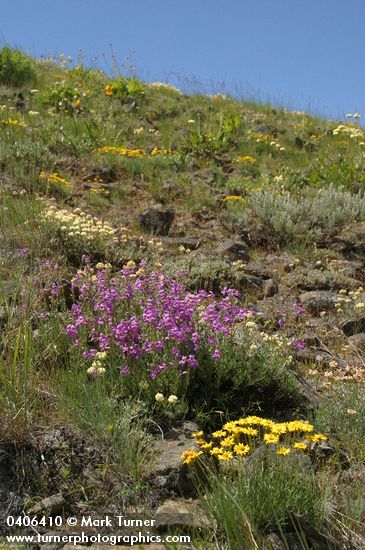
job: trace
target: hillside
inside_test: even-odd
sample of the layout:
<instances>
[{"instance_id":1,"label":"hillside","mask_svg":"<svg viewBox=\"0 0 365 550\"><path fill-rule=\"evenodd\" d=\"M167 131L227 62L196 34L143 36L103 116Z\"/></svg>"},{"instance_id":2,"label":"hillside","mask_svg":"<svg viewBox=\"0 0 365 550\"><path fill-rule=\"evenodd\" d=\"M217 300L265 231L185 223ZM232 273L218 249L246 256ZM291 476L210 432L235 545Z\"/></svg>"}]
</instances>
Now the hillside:
<instances>
[{"instance_id":1,"label":"hillside","mask_svg":"<svg viewBox=\"0 0 365 550\"><path fill-rule=\"evenodd\" d=\"M67 58L36 60L4 47L0 58L0 535L15 534L7 516L112 517L153 518L162 539L169 532L191 536L191 543L174 542L150 548L242 549L364 549L365 414L365 289L365 135L356 112L348 115L345 122L319 119L306 114L218 95L186 95L170 84L141 82L136 75L111 77L81 65L71 67ZM136 534L126 526L113 530L95 526L90 532ZM64 526L37 525L37 533L66 532ZM28 529L17 524L19 534Z\"/></svg>"}]
</instances>

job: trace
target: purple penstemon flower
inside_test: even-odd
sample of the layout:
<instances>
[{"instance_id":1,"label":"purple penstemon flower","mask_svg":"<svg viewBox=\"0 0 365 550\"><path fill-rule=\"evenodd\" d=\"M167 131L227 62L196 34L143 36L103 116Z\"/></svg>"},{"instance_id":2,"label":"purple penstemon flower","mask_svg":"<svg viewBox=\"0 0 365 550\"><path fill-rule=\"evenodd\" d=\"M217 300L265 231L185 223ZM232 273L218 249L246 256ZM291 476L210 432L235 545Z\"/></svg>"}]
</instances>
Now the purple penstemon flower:
<instances>
[{"instance_id":1,"label":"purple penstemon flower","mask_svg":"<svg viewBox=\"0 0 365 550\"><path fill-rule=\"evenodd\" d=\"M293 339L291 343L291 345L294 349L303 350L305 349L306 345L304 340L298 339Z\"/></svg>"},{"instance_id":2,"label":"purple penstemon flower","mask_svg":"<svg viewBox=\"0 0 365 550\"><path fill-rule=\"evenodd\" d=\"M78 303L72 306L66 332L74 342L82 340L85 360L92 357L90 343L100 350L112 350L130 365L129 359L137 364L142 361L151 378L155 378L168 369L175 367L178 374L187 373L199 367L199 354L208 350L213 360L219 361L221 352L217 345L218 338L229 338L233 325L247 316L247 311L237 304L238 292L233 289L224 289L222 297L216 297L213 293L202 290L196 293L187 290L181 279L177 280L157 272L139 272L136 278L137 267L125 268L116 274L104 269L94 271L88 262L84 260L85 266L72 280L72 284L79 289ZM157 361L155 367L148 364L153 361Z\"/></svg>"},{"instance_id":3,"label":"purple penstemon flower","mask_svg":"<svg viewBox=\"0 0 365 550\"><path fill-rule=\"evenodd\" d=\"M298 316L302 314L304 311L304 307L302 303L299 300L294 303L293 302L293 307L296 315Z\"/></svg>"}]
</instances>

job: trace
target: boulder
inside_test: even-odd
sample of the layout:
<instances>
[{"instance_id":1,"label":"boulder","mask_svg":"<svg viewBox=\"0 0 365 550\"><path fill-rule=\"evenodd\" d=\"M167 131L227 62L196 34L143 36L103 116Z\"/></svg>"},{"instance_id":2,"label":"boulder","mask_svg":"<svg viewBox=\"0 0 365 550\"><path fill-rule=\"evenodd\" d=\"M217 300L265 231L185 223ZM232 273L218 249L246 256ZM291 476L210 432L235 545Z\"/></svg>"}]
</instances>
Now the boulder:
<instances>
[{"instance_id":1,"label":"boulder","mask_svg":"<svg viewBox=\"0 0 365 550\"><path fill-rule=\"evenodd\" d=\"M330 291L312 291L310 292L306 292L299 295L300 302L304 305L306 311L311 314L315 316L319 315L321 311L333 311L337 302L337 295Z\"/></svg>"},{"instance_id":2,"label":"boulder","mask_svg":"<svg viewBox=\"0 0 365 550\"><path fill-rule=\"evenodd\" d=\"M335 239L335 243L337 247L346 258L353 259L363 259L365 256L365 224L363 221L362 223L358 223L343 230Z\"/></svg>"},{"instance_id":3,"label":"boulder","mask_svg":"<svg viewBox=\"0 0 365 550\"><path fill-rule=\"evenodd\" d=\"M163 440L160 436L154 441L154 449L157 455L156 460L151 470L151 483L160 488L168 490L184 496L191 496L195 494L195 488L192 477L192 472L188 465L183 463L181 456L188 449L192 449L199 450L191 434L200 430L194 422L184 422L181 427L175 428L164 434Z\"/></svg>"},{"instance_id":4,"label":"boulder","mask_svg":"<svg viewBox=\"0 0 365 550\"><path fill-rule=\"evenodd\" d=\"M362 317L358 319L351 319L347 320L341 325L341 329L347 337L348 336L352 336L352 335L365 332L365 317Z\"/></svg>"},{"instance_id":5,"label":"boulder","mask_svg":"<svg viewBox=\"0 0 365 550\"><path fill-rule=\"evenodd\" d=\"M263 549L261 550L286 550L286 546L281 540L278 535L274 533L270 533L270 534L266 536L263 542Z\"/></svg>"},{"instance_id":6,"label":"boulder","mask_svg":"<svg viewBox=\"0 0 365 550\"><path fill-rule=\"evenodd\" d=\"M263 294L265 298L272 297L277 294L279 290L278 288L278 284L272 279L267 279L263 284Z\"/></svg>"},{"instance_id":7,"label":"boulder","mask_svg":"<svg viewBox=\"0 0 365 550\"><path fill-rule=\"evenodd\" d=\"M365 351L365 334L364 332L360 332L353 335L349 337L349 341L351 344L353 346L362 352Z\"/></svg>"},{"instance_id":8,"label":"boulder","mask_svg":"<svg viewBox=\"0 0 365 550\"><path fill-rule=\"evenodd\" d=\"M155 517L155 526L158 531L165 531L169 529L173 530L178 529L186 531L199 530L204 530L208 531L211 529L211 525L207 517L200 506L199 501L195 500L188 501L180 499L178 500L167 500L156 510Z\"/></svg>"},{"instance_id":9,"label":"boulder","mask_svg":"<svg viewBox=\"0 0 365 550\"><path fill-rule=\"evenodd\" d=\"M239 239L229 238L220 243L217 247L215 251L218 254L227 257L232 260L240 260L244 261L249 260L249 248L245 242Z\"/></svg>"},{"instance_id":10,"label":"boulder","mask_svg":"<svg viewBox=\"0 0 365 550\"><path fill-rule=\"evenodd\" d=\"M175 213L173 209L152 208L142 213L139 217L140 224L149 234L154 235L167 236L175 217Z\"/></svg>"},{"instance_id":11,"label":"boulder","mask_svg":"<svg viewBox=\"0 0 365 550\"><path fill-rule=\"evenodd\" d=\"M200 245L200 241L199 238L185 236L187 237L168 237L163 241L167 244L169 244L175 246L183 246L187 249L194 250L198 249Z\"/></svg>"},{"instance_id":12,"label":"boulder","mask_svg":"<svg viewBox=\"0 0 365 550\"><path fill-rule=\"evenodd\" d=\"M58 493L45 498L40 501L29 509L28 512L29 515L34 516L46 513L50 516L56 515L62 513L62 512L66 505L66 502L62 494Z\"/></svg>"}]
</instances>

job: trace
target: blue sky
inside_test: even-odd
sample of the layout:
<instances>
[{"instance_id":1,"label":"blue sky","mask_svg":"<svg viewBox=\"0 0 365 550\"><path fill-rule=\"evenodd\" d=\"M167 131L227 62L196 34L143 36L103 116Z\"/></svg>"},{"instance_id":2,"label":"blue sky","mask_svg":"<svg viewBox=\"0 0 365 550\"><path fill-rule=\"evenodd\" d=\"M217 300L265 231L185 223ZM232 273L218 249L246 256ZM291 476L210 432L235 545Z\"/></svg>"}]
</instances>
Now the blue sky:
<instances>
[{"instance_id":1,"label":"blue sky","mask_svg":"<svg viewBox=\"0 0 365 550\"><path fill-rule=\"evenodd\" d=\"M224 82L224 90L296 109L335 118L343 118L344 114L359 112L365 120L365 0L103 0L1 0L0 42L19 47L33 55L38 56L62 52L76 59L81 51L86 62L108 69L112 67L111 50L117 56L120 66L134 64L140 77L149 80L168 80L173 83L199 89L195 81L200 80L207 93L219 90Z\"/></svg>"}]
</instances>

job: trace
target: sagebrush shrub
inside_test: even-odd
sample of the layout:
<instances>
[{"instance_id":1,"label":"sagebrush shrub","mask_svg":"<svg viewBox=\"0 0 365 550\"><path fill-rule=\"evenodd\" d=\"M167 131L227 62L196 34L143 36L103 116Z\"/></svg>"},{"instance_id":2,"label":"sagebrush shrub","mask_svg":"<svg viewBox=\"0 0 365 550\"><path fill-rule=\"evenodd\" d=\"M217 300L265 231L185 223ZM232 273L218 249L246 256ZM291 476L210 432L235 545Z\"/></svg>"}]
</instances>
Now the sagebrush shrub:
<instances>
[{"instance_id":1,"label":"sagebrush shrub","mask_svg":"<svg viewBox=\"0 0 365 550\"><path fill-rule=\"evenodd\" d=\"M309 191L299 198L297 198L288 192L277 193L267 189L254 193L251 198L248 206L243 212L239 206L235 213L249 225L255 220L259 221L271 235L275 236L281 243L287 244L302 240L308 242L313 242L325 234L332 235L345 224L354 221L360 221L365 219L365 198L362 191L354 194L330 184L328 188L320 190L314 193Z\"/></svg>"}]
</instances>

